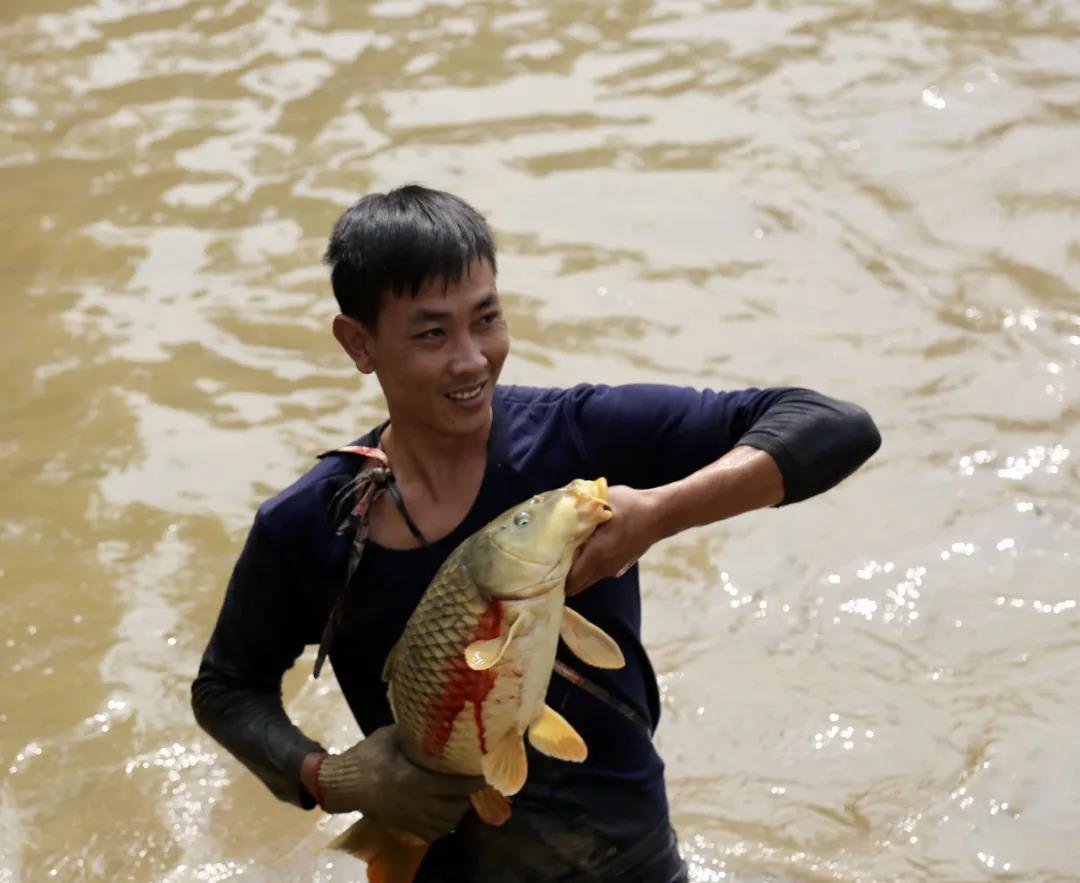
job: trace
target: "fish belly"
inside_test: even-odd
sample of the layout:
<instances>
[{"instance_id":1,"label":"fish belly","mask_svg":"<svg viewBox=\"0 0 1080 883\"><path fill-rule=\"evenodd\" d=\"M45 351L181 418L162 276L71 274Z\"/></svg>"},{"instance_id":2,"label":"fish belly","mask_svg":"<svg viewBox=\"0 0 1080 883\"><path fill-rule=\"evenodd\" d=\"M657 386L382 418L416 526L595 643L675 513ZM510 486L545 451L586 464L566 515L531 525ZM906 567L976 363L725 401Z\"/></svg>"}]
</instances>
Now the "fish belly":
<instances>
[{"instance_id":1,"label":"fish belly","mask_svg":"<svg viewBox=\"0 0 1080 883\"><path fill-rule=\"evenodd\" d=\"M555 590L528 602L518 602L524 608L523 615L530 617L530 625L525 633L516 637L498 668L505 663L514 675L516 695L516 711L513 725L523 733L543 710L554 663L559 638L564 598L562 590Z\"/></svg>"},{"instance_id":2,"label":"fish belly","mask_svg":"<svg viewBox=\"0 0 1080 883\"><path fill-rule=\"evenodd\" d=\"M543 708L558 641L562 607L561 592L552 592L527 602L505 602L507 616L524 615L529 617L529 627L516 634L497 665L488 671L473 671L464 665L464 646L459 661L451 661L439 698L429 704L429 715L421 738L406 739L406 751L414 761L434 770L459 774L480 775L483 756L510 732L523 734Z\"/></svg>"}]
</instances>

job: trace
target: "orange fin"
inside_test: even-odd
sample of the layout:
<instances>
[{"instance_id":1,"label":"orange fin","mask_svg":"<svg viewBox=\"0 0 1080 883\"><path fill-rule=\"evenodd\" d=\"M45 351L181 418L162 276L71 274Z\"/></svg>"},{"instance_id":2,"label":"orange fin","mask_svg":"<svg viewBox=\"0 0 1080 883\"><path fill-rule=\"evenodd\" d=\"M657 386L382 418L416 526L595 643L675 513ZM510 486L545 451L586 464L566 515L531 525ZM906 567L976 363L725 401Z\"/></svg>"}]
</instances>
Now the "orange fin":
<instances>
[{"instance_id":1,"label":"orange fin","mask_svg":"<svg viewBox=\"0 0 1080 883\"><path fill-rule=\"evenodd\" d=\"M392 830L371 819L363 818L330 843L330 848L339 849L365 861L367 865L367 875L369 883L411 883L430 845L409 833Z\"/></svg>"},{"instance_id":2,"label":"orange fin","mask_svg":"<svg viewBox=\"0 0 1080 883\"><path fill-rule=\"evenodd\" d=\"M570 724L557 712L545 704L540 712L530 726L528 732L530 743L538 750L548 756L566 761L581 762L587 758L587 747L582 738Z\"/></svg>"},{"instance_id":3,"label":"orange fin","mask_svg":"<svg viewBox=\"0 0 1080 883\"><path fill-rule=\"evenodd\" d=\"M560 630L561 636L569 648L576 656L592 666L605 669L619 669L625 665L625 659L617 643L600 628L587 620L575 610L564 606Z\"/></svg>"},{"instance_id":4,"label":"orange fin","mask_svg":"<svg viewBox=\"0 0 1080 883\"><path fill-rule=\"evenodd\" d=\"M482 757L482 770L486 781L503 795L510 796L518 792L524 784L527 774L527 761L522 732L516 729L511 729L499 741L492 750Z\"/></svg>"},{"instance_id":5,"label":"orange fin","mask_svg":"<svg viewBox=\"0 0 1080 883\"><path fill-rule=\"evenodd\" d=\"M529 621L529 614L523 611L516 617L506 633L487 640L474 641L465 648L465 658L467 666L474 671L483 671L492 668L500 661L514 637L527 628Z\"/></svg>"},{"instance_id":6,"label":"orange fin","mask_svg":"<svg viewBox=\"0 0 1080 883\"><path fill-rule=\"evenodd\" d=\"M511 816L510 802L493 787L489 786L470 795L470 800L480 819L491 826L502 826Z\"/></svg>"}]
</instances>

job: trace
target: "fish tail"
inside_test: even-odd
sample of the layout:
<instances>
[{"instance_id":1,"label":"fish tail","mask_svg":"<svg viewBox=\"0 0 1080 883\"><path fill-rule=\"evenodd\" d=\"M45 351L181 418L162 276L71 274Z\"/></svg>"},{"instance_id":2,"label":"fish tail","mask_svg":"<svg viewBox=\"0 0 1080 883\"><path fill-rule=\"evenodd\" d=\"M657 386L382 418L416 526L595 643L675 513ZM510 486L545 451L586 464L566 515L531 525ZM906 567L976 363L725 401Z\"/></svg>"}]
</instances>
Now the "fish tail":
<instances>
[{"instance_id":1,"label":"fish tail","mask_svg":"<svg viewBox=\"0 0 1080 883\"><path fill-rule=\"evenodd\" d=\"M368 883L411 883L429 847L428 843L410 834L390 829L369 818L362 818L333 841L329 847L341 850L367 862Z\"/></svg>"}]
</instances>

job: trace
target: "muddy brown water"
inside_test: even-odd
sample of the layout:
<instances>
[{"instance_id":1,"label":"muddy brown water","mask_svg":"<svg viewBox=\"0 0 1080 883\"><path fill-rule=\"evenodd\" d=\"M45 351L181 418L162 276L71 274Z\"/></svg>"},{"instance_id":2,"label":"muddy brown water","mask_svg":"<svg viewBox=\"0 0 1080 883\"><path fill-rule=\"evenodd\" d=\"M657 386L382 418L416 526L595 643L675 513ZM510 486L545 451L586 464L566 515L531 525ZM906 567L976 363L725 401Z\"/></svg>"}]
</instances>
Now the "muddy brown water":
<instances>
[{"instance_id":1,"label":"muddy brown water","mask_svg":"<svg viewBox=\"0 0 1080 883\"><path fill-rule=\"evenodd\" d=\"M356 195L414 179L461 193L488 214L501 240L501 282L516 343L504 379L534 384L640 380L719 387L798 383L866 404L884 432L885 448L861 474L818 500L692 532L655 549L644 562L647 642L660 677L665 713L659 734L676 822L695 881L1080 880L1080 448L1077 361L1080 356L1080 10L1074 2L695 2L306 2L302 0L6 0L0 12L0 259L4 278L0 434L0 881L348 881L360 865L319 849L345 822L282 806L192 723L187 690L253 509L327 447L362 432L381 415L379 389L351 369L327 331L334 309L319 256L333 219ZM331 678L311 682L307 657L285 684L289 712L313 735L342 748L357 732Z\"/></svg>"}]
</instances>

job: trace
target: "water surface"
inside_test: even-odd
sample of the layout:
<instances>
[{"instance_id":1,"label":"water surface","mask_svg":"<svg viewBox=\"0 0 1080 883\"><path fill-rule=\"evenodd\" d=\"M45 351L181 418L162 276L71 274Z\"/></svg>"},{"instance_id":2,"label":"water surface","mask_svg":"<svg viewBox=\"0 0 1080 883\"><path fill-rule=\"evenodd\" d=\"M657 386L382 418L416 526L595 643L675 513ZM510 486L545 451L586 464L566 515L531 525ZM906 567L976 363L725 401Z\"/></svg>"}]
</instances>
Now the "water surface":
<instances>
[{"instance_id":1,"label":"water surface","mask_svg":"<svg viewBox=\"0 0 1080 883\"><path fill-rule=\"evenodd\" d=\"M665 710L659 734L675 817L695 881L1075 880L1080 872L1080 683L1079 402L1080 16L1073 2L557 2L336 2L308 0L8 0L0 11L0 257L5 370L0 373L0 672L0 881L352 880L359 865L318 850L345 823L281 805L193 724L187 690L254 507L308 466L315 453L358 435L382 415L377 386L356 374L328 333L334 307L319 256L335 217L359 194L413 180L461 193L489 216L501 243L501 280L516 344L504 378L528 384L651 381L723 388L798 383L867 405L883 430L886 447L859 475L822 499L685 534L654 550L644 562L647 643L659 673ZM358 734L331 678L310 682L308 659L287 680L288 710L315 737L342 748Z\"/></svg>"}]
</instances>

